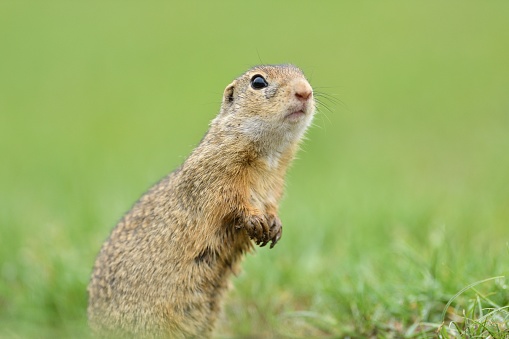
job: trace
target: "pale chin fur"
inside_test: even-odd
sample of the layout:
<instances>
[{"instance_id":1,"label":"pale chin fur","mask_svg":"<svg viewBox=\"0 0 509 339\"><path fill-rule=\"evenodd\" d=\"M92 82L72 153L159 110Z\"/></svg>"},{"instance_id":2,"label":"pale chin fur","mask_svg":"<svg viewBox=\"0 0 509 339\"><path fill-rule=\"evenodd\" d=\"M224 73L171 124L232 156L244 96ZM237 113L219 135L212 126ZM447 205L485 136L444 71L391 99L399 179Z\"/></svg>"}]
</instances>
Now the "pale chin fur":
<instances>
[{"instance_id":1,"label":"pale chin fur","mask_svg":"<svg viewBox=\"0 0 509 339\"><path fill-rule=\"evenodd\" d=\"M279 157L285 150L293 144L300 141L311 123L315 111L314 106L307 109L305 115L291 117L285 116L282 120L277 122L273 121L268 121L256 116L251 117L244 120L240 129L240 132L255 143L262 141L259 145L265 156L270 167L274 167L278 163Z\"/></svg>"},{"instance_id":2,"label":"pale chin fur","mask_svg":"<svg viewBox=\"0 0 509 339\"><path fill-rule=\"evenodd\" d=\"M299 140L312 121L314 110L308 109L304 116L289 116L290 114L283 117L282 121L268 121L260 117L256 116L251 117L244 120L240 128L241 133L255 142L264 139L270 140L276 144L285 143L290 143Z\"/></svg>"}]
</instances>

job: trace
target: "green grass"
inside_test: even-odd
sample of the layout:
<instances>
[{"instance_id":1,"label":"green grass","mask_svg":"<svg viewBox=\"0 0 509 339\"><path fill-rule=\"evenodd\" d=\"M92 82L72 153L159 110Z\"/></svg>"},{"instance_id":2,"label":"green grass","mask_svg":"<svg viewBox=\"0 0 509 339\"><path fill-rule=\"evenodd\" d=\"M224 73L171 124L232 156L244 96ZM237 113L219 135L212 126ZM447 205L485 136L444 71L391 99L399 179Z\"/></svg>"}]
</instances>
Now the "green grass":
<instances>
[{"instance_id":1,"label":"green grass","mask_svg":"<svg viewBox=\"0 0 509 339\"><path fill-rule=\"evenodd\" d=\"M331 112L322 106L288 178L287 191L280 213L285 229L281 242L272 251L265 248L246 258L242 275L234 279L217 332L218 337L474 338L479 337L509 337L509 62L509 4L505 2L367 2L298 4L291 2L215 3L113 2L29 2L1 1L0 14L0 337L86 337L86 287L96 253L118 219L147 188L182 162L206 130L218 110L223 89L235 77L253 64L291 62L303 68L316 90L332 95L342 102L325 101Z\"/></svg>"}]
</instances>

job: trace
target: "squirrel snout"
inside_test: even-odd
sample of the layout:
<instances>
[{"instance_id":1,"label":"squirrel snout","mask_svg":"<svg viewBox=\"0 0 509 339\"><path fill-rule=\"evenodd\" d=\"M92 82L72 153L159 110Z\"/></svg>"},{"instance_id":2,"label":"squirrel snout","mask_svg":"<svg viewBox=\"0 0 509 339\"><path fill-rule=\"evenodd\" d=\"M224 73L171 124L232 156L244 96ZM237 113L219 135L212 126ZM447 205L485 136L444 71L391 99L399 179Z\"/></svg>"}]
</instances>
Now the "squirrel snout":
<instances>
[{"instance_id":1,"label":"squirrel snout","mask_svg":"<svg viewBox=\"0 0 509 339\"><path fill-rule=\"evenodd\" d=\"M307 101L311 96L313 92L311 87L307 81L303 80L300 80L294 84L294 92L297 99L301 101Z\"/></svg>"}]
</instances>

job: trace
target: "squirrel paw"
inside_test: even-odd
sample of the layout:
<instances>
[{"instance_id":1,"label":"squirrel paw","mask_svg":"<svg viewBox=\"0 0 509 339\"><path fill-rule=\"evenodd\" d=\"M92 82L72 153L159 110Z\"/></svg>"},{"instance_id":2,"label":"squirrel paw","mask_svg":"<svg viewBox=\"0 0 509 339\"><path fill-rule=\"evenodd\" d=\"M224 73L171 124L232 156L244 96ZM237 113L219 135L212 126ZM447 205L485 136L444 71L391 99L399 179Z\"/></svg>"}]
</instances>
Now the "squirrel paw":
<instances>
[{"instance_id":1,"label":"squirrel paw","mask_svg":"<svg viewBox=\"0 0 509 339\"><path fill-rule=\"evenodd\" d=\"M276 243L280 240L282 233L282 224L280 219L275 215L270 214L265 216L255 215L251 216L247 221L245 225L246 230L250 238L254 240L257 245L264 247L269 242L271 242L270 248L273 248Z\"/></svg>"}]
</instances>

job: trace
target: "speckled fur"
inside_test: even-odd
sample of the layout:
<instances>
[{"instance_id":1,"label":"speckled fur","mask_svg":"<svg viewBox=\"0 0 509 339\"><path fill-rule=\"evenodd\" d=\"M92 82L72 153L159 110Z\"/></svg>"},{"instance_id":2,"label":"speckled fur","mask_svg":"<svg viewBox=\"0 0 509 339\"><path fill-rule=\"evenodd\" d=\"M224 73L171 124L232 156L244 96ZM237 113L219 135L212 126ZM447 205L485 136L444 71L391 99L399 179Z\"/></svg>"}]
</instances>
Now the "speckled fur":
<instances>
[{"instance_id":1,"label":"speckled fur","mask_svg":"<svg viewBox=\"0 0 509 339\"><path fill-rule=\"evenodd\" d=\"M238 78L225 89L221 111L212 122L206 135L182 166L167 176L146 193L120 221L104 244L96 260L88 290L89 295L88 318L94 333L108 336L189 338L210 336L220 309L221 299L228 287L230 275L238 272L242 256L253 249L253 242L264 245L271 240L273 246L281 235L281 226L277 213L283 190L285 173L314 114L314 100L311 93L310 99L304 102L296 97L295 91L311 90L301 71L292 65L254 67ZM255 73L264 76L270 86L256 91L250 85L250 80ZM303 109L306 115L297 121L289 121L285 116L299 109Z\"/></svg>"}]
</instances>

